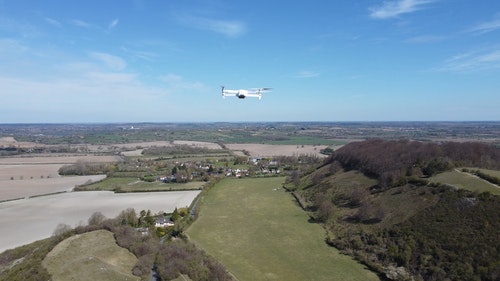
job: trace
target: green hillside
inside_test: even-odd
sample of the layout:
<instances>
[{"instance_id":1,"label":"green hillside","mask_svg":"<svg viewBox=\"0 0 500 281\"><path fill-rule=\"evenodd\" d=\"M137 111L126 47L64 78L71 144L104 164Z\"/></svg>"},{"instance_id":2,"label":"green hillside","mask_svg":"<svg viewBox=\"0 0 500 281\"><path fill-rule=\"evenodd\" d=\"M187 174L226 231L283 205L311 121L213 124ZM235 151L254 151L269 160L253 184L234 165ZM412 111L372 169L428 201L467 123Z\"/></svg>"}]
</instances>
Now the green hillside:
<instances>
[{"instance_id":1,"label":"green hillside","mask_svg":"<svg viewBox=\"0 0 500 281\"><path fill-rule=\"evenodd\" d=\"M140 278L132 274L132 270L138 259L132 253L116 244L112 232L104 230L99 230L87 233L70 237L58 244L45 258L42 264L48 271L51 275L52 280L130 280L140 280Z\"/></svg>"},{"instance_id":2,"label":"green hillside","mask_svg":"<svg viewBox=\"0 0 500 281\"><path fill-rule=\"evenodd\" d=\"M462 165L491 169L487 172L494 176L500 160L498 148L476 143L443 145L418 142L369 140L370 141L349 144L338 150L319 168L303 176L298 183L288 179L287 187L291 189L315 222L323 224L328 234L327 242L351 255L391 280L481 280L498 280L500 276L500 196L496 195L500 187L461 170Z\"/></svg>"}]
</instances>

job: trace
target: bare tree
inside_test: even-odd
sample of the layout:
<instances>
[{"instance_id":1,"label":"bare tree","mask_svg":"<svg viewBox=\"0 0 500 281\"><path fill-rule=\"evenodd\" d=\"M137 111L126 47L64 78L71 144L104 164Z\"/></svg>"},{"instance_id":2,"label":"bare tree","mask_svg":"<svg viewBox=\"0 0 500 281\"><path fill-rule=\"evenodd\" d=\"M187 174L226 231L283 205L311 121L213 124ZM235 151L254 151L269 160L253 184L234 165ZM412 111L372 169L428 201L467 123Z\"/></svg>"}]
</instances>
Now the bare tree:
<instances>
[{"instance_id":1,"label":"bare tree","mask_svg":"<svg viewBox=\"0 0 500 281\"><path fill-rule=\"evenodd\" d=\"M138 224L138 220L135 209L131 208L127 208L129 209L124 210L119 214L117 218L118 222L122 224L123 225L129 225L133 227L136 227Z\"/></svg>"},{"instance_id":2,"label":"bare tree","mask_svg":"<svg viewBox=\"0 0 500 281\"><path fill-rule=\"evenodd\" d=\"M70 225L64 224L58 224L52 235L53 237L64 236L71 232L73 230Z\"/></svg>"},{"instance_id":3,"label":"bare tree","mask_svg":"<svg viewBox=\"0 0 500 281\"><path fill-rule=\"evenodd\" d=\"M88 221L88 225L99 225L107 219L101 212L95 212L89 217Z\"/></svg>"}]
</instances>

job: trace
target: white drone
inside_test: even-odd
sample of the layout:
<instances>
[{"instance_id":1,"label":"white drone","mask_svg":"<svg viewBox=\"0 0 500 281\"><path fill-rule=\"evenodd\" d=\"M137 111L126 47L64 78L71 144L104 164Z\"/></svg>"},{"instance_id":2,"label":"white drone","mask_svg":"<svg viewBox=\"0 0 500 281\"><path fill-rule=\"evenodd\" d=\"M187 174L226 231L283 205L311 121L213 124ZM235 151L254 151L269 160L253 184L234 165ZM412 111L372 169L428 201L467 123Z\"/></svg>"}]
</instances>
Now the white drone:
<instances>
[{"instance_id":1,"label":"white drone","mask_svg":"<svg viewBox=\"0 0 500 281\"><path fill-rule=\"evenodd\" d=\"M235 96L240 99L243 99L247 97L256 97L260 100L262 99L262 95L263 93L271 90L273 88L259 88L249 89L229 90L224 88L226 87L222 86L221 85L222 93L222 97L224 98L227 96Z\"/></svg>"}]
</instances>

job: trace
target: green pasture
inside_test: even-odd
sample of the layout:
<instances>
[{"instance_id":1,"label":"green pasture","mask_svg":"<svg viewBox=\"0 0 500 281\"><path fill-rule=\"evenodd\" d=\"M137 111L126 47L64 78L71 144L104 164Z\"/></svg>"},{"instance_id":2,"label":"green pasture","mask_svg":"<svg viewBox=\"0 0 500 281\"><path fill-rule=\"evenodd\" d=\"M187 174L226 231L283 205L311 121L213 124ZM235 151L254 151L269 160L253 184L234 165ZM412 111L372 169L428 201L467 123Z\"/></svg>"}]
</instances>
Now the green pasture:
<instances>
[{"instance_id":1,"label":"green pasture","mask_svg":"<svg viewBox=\"0 0 500 281\"><path fill-rule=\"evenodd\" d=\"M324 145L337 146L344 145L348 143L347 141L330 140L328 139L310 136L293 136L291 137L285 138L281 140L267 140L263 141L263 143L276 145Z\"/></svg>"},{"instance_id":2,"label":"green pasture","mask_svg":"<svg viewBox=\"0 0 500 281\"><path fill-rule=\"evenodd\" d=\"M228 138L225 143L257 143L277 145L344 145L349 142L345 141L332 140L324 138L311 136L297 136L279 135L268 137L264 135L258 136L244 136L240 138Z\"/></svg>"},{"instance_id":3,"label":"green pasture","mask_svg":"<svg viewBox=\"0 0 500 281\"><path fill-rule=\"evenodd\" d=\"M315 144L328 145L337 145L339 142L330 140L326 137L301 134L296 134L295 130L280 129L272 130L267 130L263 128L232 129L220 131L212 128L207 128L194 126L189 128L170 130L152 129L130 130L125 131L121 130L111 130L85 134L82 138L74 140L69 137L59 137L45 140L54 143L65 143L82 142L92 144L134 143L135 142L165 140L188 140L212 142L235 143L254 143L311 145Z\"/></svg>"},{"instance_id":4,"label":"green pasture","mask_svg":"<svg viewBox=\"0 0 500 281\"><path fill-rule=\"evenodd\" d=\"M496 170L482 169L469 168L471 169L469 170L477 170L481 171L481 172L489 175L492 176L500 178L500 171Z\"/></svg>"},{"instance_id":5,"label":"green pasture","mask_svg":"<svg viewBox=\"0 0 500 281\"><path fill-rule=\"evenodd\" d=\"M206 183L197 181L185 183L174 183L152 182L148 182L142 181L137 178L107 178L105 180L76 188L76 190L81 191L107 191L130 192L170 191L189 190L197 190L201 188Z\"/></svg>"},{"instance_id":6,"label":"green pasture","mask_svg":"<svg viewBox=\"0 0 500 281\"><path fill-rule=\"evenodd\" d=\"M479 192L485 192L487 191L493 194L500 195L500 188L478 177L468 173L452 170L454 171L450 171L438 174L430 178L429 181L434 183L449 184L456 187Z\"/></svg>"},{"instance_id":7,"label":"green pasture","mask_svg":"<svg viewBox=\"0 0 500 281\"><path fill-rule=\"evenodd\" d=\"M299 207L293 197L281 188L284 178L280 177L271 178L249 178L241 179L227 178L215 185L201 201L200 217L187 229L187 234L197 245L216 258L239 280L379 280L376 275L348 256L340 254L338 250L325 244L325 231L319 224L309 223L307 214Z\"/></svg>"}]
</instances>

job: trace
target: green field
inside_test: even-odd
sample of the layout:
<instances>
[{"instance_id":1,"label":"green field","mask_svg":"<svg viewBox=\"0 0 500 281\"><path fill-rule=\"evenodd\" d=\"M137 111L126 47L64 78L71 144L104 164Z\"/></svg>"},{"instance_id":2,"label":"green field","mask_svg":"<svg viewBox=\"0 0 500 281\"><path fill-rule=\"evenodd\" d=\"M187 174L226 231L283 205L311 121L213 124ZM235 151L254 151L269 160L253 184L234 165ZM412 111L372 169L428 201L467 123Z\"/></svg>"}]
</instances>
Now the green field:
<instances>
[{"instance_id":1,"label":"green field","mask_svg":"<svg viewBox=\"0 0 500 281\"><path fill-rule=\"evenodd\" d=\"M441 173L434 176L429 179L430 182L446 184L449 184L456 187L479 192L485 192L487 191L493 194L500 195L500 188L486 181L468 173L460 172L456 170L447 172Z\"/></svg>"},{"instance_id":2,"label":"green field","mask_svg":"<svg viewBox=\"0 0 500 281\"><path fill-rule=\"evenodd\" d=\"M136 178L107 178L105 180L87 185L81 186L76 189L78 191L108 191L131 192L140 192L163 191L195 190L201 189L205 182L200 182L196 181L185 183L174 183L152 182L147 182L141 181Z\"/></svg>"},{"instance_id":3,"label":"green field","mask_svg":"<svg viewBox=\"0 0 500 281\"><path fill-rule=\"evenodd\" d=\"M187 231L187 235L200 247L220 261L239 280L378 280L377 276L349 257L341 254L334 248L328 246L325 242L325 231L320 225L308 222L308 216L297 204L292 196L281 188L284 178L261 178L231 179L227 178L214 186L202 200L200 216Z\"/></svg>"},{"instance_id":4,"label":"green field","mask_svg":"<svg viewBox=\"0 0 500 281\"><path fill-rule=\"evenodd\" d=\"M500 171L496 170L481 169L477 169L484 173L489 175L492 176L500 178ZM471 170L476 168L470 168Z\"/></svg>"},{"instance_id":5,"label":"green field","mask_svg":"<svg viewBox=\"0 0 500 281\"><path fill-rule=\"evenodd\" d=\"M51 275L53 281L62 280L87 280L91 281L96 280L140 280L139 277L132 275L132 269L138 259L127 250L118 246L114 238L113 233L103 230L99 230L80 235L74 236L67 239L58 244L47 256L42 263Z\"/></svg>"}]
</instances>

